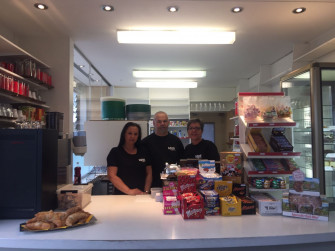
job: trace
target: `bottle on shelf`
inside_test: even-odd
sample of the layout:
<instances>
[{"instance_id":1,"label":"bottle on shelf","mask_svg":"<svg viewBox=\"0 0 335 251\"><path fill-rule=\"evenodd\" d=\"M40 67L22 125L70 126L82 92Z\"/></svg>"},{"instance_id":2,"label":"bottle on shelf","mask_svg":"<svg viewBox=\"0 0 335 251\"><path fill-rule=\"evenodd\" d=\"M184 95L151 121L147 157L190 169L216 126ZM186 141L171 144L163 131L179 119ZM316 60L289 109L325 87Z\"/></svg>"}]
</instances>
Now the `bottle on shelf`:
<instances>
[{"instance_id":1,"label":"bottle on shelf","mask_svg":"<svg viewBox=\"0 0 335 251\"><path fill-rule=\"evenodd\" d=\"M79 162L77 162L77 166L75 168L74 181L74 185L78 185L81 184L81 167L79 166Z\"/></svg>"},{"instance_id":2,"label":"bottle on shelf","mask_svg":"<svg viewBox=\"0 0 335 251\"><path fill-rule=\"evenodd\" d=\"M179 130L178 135L179 139L180 138L182 137L182 133L181 130Z\"/></svg>"}]
</instances>

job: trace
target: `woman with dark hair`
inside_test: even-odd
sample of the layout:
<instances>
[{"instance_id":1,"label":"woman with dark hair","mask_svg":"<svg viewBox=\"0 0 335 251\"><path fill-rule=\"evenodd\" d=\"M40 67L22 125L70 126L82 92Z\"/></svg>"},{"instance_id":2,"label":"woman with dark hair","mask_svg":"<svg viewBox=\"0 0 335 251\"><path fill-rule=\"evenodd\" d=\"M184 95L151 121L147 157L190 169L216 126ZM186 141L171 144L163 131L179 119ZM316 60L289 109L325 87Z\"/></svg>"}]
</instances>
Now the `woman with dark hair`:
<instances>
[{"instance_id":1,"label":"woman with dark hair","mask_svg":"<svg viewBox=\"0 0 335 251\"><path fill-rule=\"evenodd\" d=\"M149 193L152 180L152 170L148 155L144 148L140 147L141 135L141 127L137 124L133 122L128 122L122 130L119 143L117 147L112 148L107 158L108 176L115 188L114 194L119 195L125 194L132 195L136 195Z\"/></svg>"}]
</instances>

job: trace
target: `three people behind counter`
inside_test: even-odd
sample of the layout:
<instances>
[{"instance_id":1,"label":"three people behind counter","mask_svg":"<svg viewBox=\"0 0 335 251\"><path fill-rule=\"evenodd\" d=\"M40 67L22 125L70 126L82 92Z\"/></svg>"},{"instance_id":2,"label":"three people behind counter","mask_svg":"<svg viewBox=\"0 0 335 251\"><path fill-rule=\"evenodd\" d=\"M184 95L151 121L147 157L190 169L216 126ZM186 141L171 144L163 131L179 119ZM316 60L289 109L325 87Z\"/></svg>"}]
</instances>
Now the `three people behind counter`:
<instances>
[{"instance_id":1,"label":"three people behind counter","mask_svg":"<svg viewBox=\"0 0 335 251\"><path fill-rule=\"evenodd\" d=\"M150 156L144 147L140 145L141 139L141 127L137 124L129 121L124 127L121 133L119 143L117 147L112 148L107 158L108 176L115 188L114 194L119 195L123 194L136 195L149 193L152 181L152 168L150 162Z\"/></svg>"},{"instance_id":2,"label":"three people behind counter","mask_svg":"<svg viewBox=\"0 0 335 251\"><path fill-rule=\"evenodd\" d=\"M162 182L160 178L161 173L165 167L165 163L174 164L174 163L178 164L184 153L184 147L180 139L176 136L168 132L170 122L166 113L162 111L158 111L160 112L155 113L153 122L154 128L154 132L142 140L143 145L148 149L151 159L152 163L153 177L152 187L162 187Z\"/></svg>"}]
</instances>

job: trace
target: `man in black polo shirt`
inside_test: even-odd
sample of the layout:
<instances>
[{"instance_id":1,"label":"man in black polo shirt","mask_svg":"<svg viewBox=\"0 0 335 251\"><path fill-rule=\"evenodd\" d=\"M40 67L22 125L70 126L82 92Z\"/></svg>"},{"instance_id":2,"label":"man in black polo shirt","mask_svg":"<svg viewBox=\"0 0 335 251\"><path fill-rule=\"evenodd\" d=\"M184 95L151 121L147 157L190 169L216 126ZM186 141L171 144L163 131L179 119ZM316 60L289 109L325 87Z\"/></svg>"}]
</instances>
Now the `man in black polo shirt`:
<instances>
[{"instance_id":1,"label":"man in black polo shirt","mask_svg":"<svg viewBox=\"0 0 335 251\"><path fill-rule=\"evenodd\" d=\"M216 145L212 142L208 140L203 139L202 136L204 125L202 121L198 119L193 119L188 122L187 127L188 136L191 138L191 144L189 144L185 147L184 158L199 159L205 159L218 161L220 160L220 156L217 149Z\"/></svg>"},{"instance_id":2,"label":"man in black polo shirt","mask_svg":"<svg viewBox=\"0 0 335 251\"><path fill-rule=\"evenodd\" d=\"M169 122L168 116L165 112L159 111L154 116L153 124L154 126L154 132L142 140L142 144L148 149L151 159L152 169L152 176L153 178L152 183L152 187L162 187L162 183L160 177L160 173L165 169L165 163L173 164L178 163L182 157L184 152L184 148L182 143L180 139L176 136L168 132Z\"/></svg>"}]
</instances>

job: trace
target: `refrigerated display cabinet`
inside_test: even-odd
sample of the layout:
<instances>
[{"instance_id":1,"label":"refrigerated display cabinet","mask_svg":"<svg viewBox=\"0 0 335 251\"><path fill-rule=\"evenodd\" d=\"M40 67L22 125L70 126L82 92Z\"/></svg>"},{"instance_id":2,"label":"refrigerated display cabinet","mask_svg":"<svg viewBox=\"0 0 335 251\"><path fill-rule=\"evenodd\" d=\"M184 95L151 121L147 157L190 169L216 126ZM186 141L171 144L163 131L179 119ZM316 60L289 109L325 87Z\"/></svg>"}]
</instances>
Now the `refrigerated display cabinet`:
<instances>
[{"instance_id":1,"label":"refrigerated display cabinet","mask_svg":"<svg viewBox=\"0 0 335 251\"><path fill-rule=\"evenodd\" d=\"M335 189L335 136L334 138L335 129L335 63L313 63L294 71L281 78L281 89L286 95L291 97L291 104L293 115L293 120L297 122L297 126L293 130L294 139L293 140L295 151L301 152L301 157L296 160L301 170L305 173L306 177L314 177L320 179L320 185L321 193L325 195L334 203Z\"/></svg>"}]
</instances>

